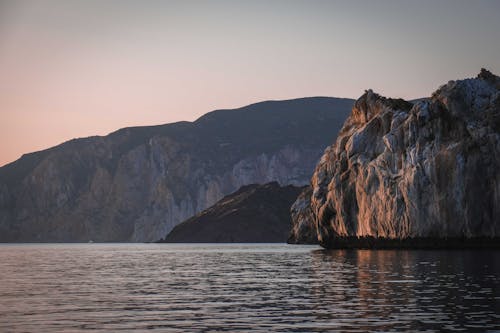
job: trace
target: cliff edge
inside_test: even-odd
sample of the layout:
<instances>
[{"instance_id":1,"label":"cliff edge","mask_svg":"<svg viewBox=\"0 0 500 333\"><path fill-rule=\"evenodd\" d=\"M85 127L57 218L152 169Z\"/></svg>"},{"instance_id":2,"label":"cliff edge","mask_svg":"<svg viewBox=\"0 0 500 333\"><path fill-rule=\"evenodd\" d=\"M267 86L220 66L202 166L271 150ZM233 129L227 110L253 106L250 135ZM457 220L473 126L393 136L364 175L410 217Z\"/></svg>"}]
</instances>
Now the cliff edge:
<instances>
[{"instance_id":1,"label":"cliff edge","mask_svg":"<svg viewBox=\"0 0 500 333\"><path fill-rule=\"evenodd\" d=\"M347 240L364 240L360 247L372 247L379 239L393 244L406 239L417 245L419 239L448 239L459 240L479 238L497 240L500 233L500 78L484 69L476 78L448 82L437 90L430 99L412 103L399 99L385 98L369 90L357 100L334 145L327 148L312 176L310 194L300 196L294 206L300 208L293 213L295 226L308 221L316 226L318 240L322 246L330 248L348 244Z\"/></svg>"}]
</instances>

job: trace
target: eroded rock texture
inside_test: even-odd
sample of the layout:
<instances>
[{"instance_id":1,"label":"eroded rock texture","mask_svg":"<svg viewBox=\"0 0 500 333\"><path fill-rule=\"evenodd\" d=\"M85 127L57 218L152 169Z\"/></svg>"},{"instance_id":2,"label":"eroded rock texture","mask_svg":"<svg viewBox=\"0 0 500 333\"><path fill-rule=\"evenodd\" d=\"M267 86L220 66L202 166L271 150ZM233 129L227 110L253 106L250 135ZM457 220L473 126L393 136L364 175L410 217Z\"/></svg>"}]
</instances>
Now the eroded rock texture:
<instances>
[{"instance_id":1,"label":"eroded rock texture","mask_svg":"<svg viewBox=\"0 0 500 333\"><path fill-rule=\"evenodd\" d=\"M429 100L420 101L414 104L401 100L384 98L369 90L357 100L335 143L326 150L315 170L312 180L312 194L298 199L294 206L302 209L293 213L295 225L308 218L316 224L319 242L324 246L332 247L339 238L369 236L377 238L401 239L420 237L452 238L457 237L499 237L500 231L500 78L483 69L477 78L450 82L438 89Z\"/></svg>"},{"instance_id":2,"label":"eroded rock texture","mask_svg":"<svg viewBox=\"0 0 500 333\"><path fill-rule=\"evenodd\" d=\"M305 188L291 207L290 212L292 219L292 227L287 242L293 244L318 244L317 228L314 219L312 218L311 203L312 188L309 186Z\"/></svg>"},{"instance_id":3,"label":"eroded rock texture","mask_svg":"<svg viewBox=\"0 0 500 333\"><path fill-rule=\"evenodd\" d=\"M166 235L174 226L210 206L223 197L248 184L276 181L283 185L305 185L325 146L333 140L352 107L353 100L329 98L305 98L287 101L265 102L234 110L220 110L209 113L194 122L182 122L158 126L126 128L106 136L73 140L47 150L25 155L17 161L0 168L0 242L36 241L44 242L107 241L155 241Z\"/></svg>"}]
</instances>

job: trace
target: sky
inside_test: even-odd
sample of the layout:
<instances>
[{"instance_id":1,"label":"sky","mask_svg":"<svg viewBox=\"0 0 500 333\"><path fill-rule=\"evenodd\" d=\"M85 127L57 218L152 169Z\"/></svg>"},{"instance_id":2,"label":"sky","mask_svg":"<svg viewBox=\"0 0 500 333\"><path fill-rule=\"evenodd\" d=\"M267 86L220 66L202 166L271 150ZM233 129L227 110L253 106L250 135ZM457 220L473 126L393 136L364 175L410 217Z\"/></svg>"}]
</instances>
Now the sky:
<instances>
[{"instance_id":1,"label":"sky","mask_svg":"<svg viewBox=\"0 0 500 333\"><path fill-rule=\"evenodd\" d=\"M324 96L358 98L367 88L386 96L410 99L428 96L438 87L450 80L476 76L483 67L500 74L500 0L368 0L364 1L282 0L221 1L85 0L0 0L0 166L13 161L25 153L44 149L73 138L107 134L122 127L160 124L183 120L191 121L214 109L234 108L265 100L278 100L310 96Z\"/></svg>"}]
</instances>

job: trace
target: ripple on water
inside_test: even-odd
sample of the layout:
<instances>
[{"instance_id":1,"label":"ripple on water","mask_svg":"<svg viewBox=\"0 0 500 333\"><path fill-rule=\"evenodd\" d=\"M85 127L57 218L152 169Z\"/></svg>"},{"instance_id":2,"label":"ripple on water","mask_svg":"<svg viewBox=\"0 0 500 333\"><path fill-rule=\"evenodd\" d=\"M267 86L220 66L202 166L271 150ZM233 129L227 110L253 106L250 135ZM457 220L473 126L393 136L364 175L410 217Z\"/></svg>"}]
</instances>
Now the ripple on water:
<instances>
[{"instance_id":1,"label":"ripple on water","mask_svg":"<svg viewBox=\"0 0 500 333\"><path fill-rule=\"evenodd\" d=\"M175 332L196 331L314 332L333 331L351 332L416 330L439 331L471 331L500 330L500 252L488 251L325 251L313 246L292 246L279 244L187 245L163 244L52 244L40 245L0 245L0 332L58 332L96 330L105 331L132 330L137 332L154 330Z\"/></svg>"}]
</instances>

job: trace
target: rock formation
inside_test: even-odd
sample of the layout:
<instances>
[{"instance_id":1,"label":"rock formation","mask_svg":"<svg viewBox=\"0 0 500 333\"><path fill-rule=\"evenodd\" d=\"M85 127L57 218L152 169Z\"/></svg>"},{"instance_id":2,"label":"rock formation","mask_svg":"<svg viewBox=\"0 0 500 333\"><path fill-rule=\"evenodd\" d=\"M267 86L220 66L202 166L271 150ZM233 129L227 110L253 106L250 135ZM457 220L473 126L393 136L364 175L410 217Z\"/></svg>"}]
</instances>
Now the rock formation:
<instances>
[{"instance_id":1,"label":"rock formation","mask_svg":"<svg viewBox=\"0 0 500 333\"><path fill-rule=\"evenodd\" d=\"M324 148L333 140L352 107L353 100L317 97L293 100L264 102L233 110L220 110L209 113L194 122L182 122L158 126L125 128L104 137L95 137L73 140L47 150L25 155L17 161L0 168L0 241L9 242L155 241L164 236L176 225L213 204L224 196L247 184L277 181L281 184L305 185Z\"/></svg>"},{"instance_id":2,"label":"rock formation","mask_svg":"<svg viewBox=\"0 0 500 333\"><path fill-rule=\"evenodd\" d=\"M312 187L307 186L292 205L290 211L293 223L287 242L291 244L317 244L318 242L317 231L315 223L312 218L311 203L310 201L312 193Z\"/></svg>"},{"instance_id":3,"label":"rock formation","mask_svg":"<svg viewBox=\"0 0 500 333\"><path fill-rule=\"evenodd\" d=\"M291 224L290 207L300 193L303 188L290 185L282 187L276 182L263 185L245 185L236 192L225 197L209 208L175 227L162 242L177 243L231 243L286 242Z\"/></svg>"},{"instance_id":4,"label":"rock formation","mask_svg":"<svg viewBox=\"0 0 500 333\"><path fill-rule=\"evenodd\" d=\"M316 224L319 242L326 247L335 247L344 240L357 238L398 240L423 238L446 239L465 239L477 237L500 237L500 78L483 69L477 78L449 82L437 90L430 99L413 104L399 99L384 98L369 90L357 100L335 143L326 150L316 168L311 181L312 189L311 194L303 194L294 205L294 228L308 220Z\"/></svg>"}]
</instances>

